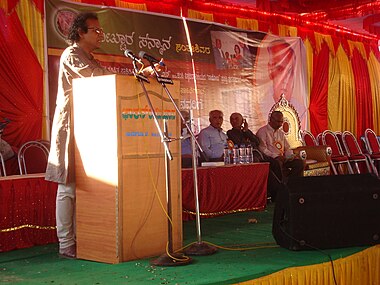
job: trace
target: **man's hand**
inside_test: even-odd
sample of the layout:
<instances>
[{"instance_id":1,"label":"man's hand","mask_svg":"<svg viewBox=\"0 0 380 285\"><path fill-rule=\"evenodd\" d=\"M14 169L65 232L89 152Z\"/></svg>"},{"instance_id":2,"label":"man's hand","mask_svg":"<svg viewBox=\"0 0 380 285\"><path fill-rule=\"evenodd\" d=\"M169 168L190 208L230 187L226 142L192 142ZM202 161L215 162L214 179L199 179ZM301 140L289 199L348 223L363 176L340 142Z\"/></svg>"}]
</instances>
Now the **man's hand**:
<instances>
[{"instance_id":1,"label":"man's hand","mask_svg":"<svg viewBox=\"0 0 380 285\"><path fill-rule=\"evenodd\" d=\"M245 131L243 132L248 131L249 127L248 129L248 124L246 120L247 119L243 119L243 121L242 130Z\"/></svg>"}]
</instances>

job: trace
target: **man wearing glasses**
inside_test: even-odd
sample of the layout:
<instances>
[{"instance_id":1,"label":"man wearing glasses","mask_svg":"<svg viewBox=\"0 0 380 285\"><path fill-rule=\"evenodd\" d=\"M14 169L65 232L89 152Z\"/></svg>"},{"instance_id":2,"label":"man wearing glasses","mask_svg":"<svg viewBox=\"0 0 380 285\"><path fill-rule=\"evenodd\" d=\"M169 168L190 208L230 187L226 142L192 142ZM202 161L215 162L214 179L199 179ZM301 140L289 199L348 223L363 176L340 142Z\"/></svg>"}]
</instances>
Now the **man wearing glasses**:
<instances>
[{"instance_id":1,"label":"man wearing glasses","mask_svg":"<svg viewBox=\"0 0 380 285\"><path fill-rule=\"evenodd\" d=\"M260 143L259 148L261 152L270 157L275 159L279 163L280 167L280 172L275 174L283 183L287 183L287 178L291 176L303 176L303 172L304 166L303 161L295 156L292 150L289 145L284 132L281 128L283 124L284 120L283 115L280 111L275 111L271 113L271 115L268 124L262 127L258 130L257 135L260 139ZM272 198L276 195L274 192Z\"/></svg>"},{"instance_id":2,"label":"man wearing glasses","mask_svg":"<svg viewBox=\"0 0 380 285\"><path fill-rule=\"evenodd\" d=\"M53 181L58 183L58 187L56 203L57 234L59 242L59 253L62 257L71 258L76 258L76 245L74 221L75 197L74 147L73 140L72 101L72 80L76 78L88 77L106 75L111 73L99 64L92 54L95 49L99 48L104 39L104 34L99 22L97 15L94 13L81 13L74 20L69 30L68 39L70 46L66 48L62 54L60 59L56 105L51 134L51 145L45 179L49 181ZM154 73L150 66L143 70L144 75L150 75ZM157 71L160 71L158 66Z\"/></svg>"}]
</instances>

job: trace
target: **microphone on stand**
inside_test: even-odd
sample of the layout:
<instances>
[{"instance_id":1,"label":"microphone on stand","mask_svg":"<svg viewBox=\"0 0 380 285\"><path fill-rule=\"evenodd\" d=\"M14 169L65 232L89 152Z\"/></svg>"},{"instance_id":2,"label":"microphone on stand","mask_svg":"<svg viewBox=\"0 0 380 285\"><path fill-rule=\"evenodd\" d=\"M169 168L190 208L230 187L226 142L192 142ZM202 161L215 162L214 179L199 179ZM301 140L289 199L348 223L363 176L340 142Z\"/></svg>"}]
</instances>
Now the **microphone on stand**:
<instances>
[{"instance_id":1,"label":"microphone on stand","mask_svg":"<svg viewBox=\"0 0 380 285\"><path fill-rule=\"evenodd\" d=\"M127 57L131 58L132 60L137 62L141 64L142 66L143 64L140 58L134 55L133 52L127 49L124 51L124 55Z\"/></svg>"},{"instance_id":2,"label":"microphone on stand","mask_svg":"<svg viewBox=\"0 0 380 285\"><path fill-rule=\"evenodd\" d=\"M160 60L158 60L154 57L150 55L143 51L140 51L139 53L139 57L142 58L146 59L148 61L153 64L157 63L161 65L161 66L165 66L165 63Z\"/></svg>"}]
</instances>

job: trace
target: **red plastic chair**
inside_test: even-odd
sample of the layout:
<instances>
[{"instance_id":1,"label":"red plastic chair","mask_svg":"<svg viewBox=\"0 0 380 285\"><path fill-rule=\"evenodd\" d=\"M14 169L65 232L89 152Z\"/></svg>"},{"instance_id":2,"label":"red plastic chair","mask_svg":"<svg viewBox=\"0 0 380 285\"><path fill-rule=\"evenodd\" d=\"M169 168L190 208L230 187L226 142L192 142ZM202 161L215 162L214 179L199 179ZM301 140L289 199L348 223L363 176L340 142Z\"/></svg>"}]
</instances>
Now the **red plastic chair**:
<instances>
[{"instance_id":1,"label":"red plastic chair","mask_svg":"<svg viewBox=\"0 0 380 285\"><path fill-rule=\"evenodd\" d=\"M366 129L365 132L364 137L366 148L368 152L368 154L373 164L374 168L374 172L379 176L379 172L380 172L378 168L380 164L380 144L377 138L377 136L375 132L371 129ZM377 168L376 166L377 163Z\"/></svg>"},{"instance_id":2,"label":"red plastic chair","mask_svg":"<svg viewBox=\"0 0 380 285\"><path fill-rule=\"evenodd\" d=\"M316 139L312 133L306 130L302 130L301 132L301 136L303 144L303 145L308 146L317 146L318 144L317 140Z\"/></svg>"},{"instance_id":3,"label":"red plastic chair","mask_svg":"<svg viewBox=\"0 0 380 285\"><path fill-rule=\"evenodd\" d=\"M354 173L352 169L351 165L347 156L343 154L343 151L340 145L337 137L335 133L330 130L325 130L322 134L322 139L323 145L327 145L331 147L332 152L331 159L331 165L330 163L331 169L332 169L334 174L337 175L340 173L345 174L345 170L341 167L346 164L349 175Z\"/></svg>"},{"instance_id":4,"label":"red plastic chair","mask_svg":"<svg viewBox=\"0 0 380 285\"><path fill-rule=\"evenodd\" d=\"M344 155L347 155L348 153L346 148L343 142L342 133L343 132L337 131L336 130L335 134L338 139L340 145Z\"/></svg>"},{"instance_id":5,"label":"red plastic chair","mask_svg":"<svg viewBox=\"0 0 380 285\"><path fill-rule=\"evenodd\" d=\"M318 144L319 145L323 145L322 137L322 133L320 133L316 136L316 140Z\"/></svg>"},{"instance_id":6,"label":"red plastic chair","mask_svg":"<svg viewBox=\"0 0 380 285\"><path fill-rule=\"evenodd\" d=\"M369 173L373 172L374 165L370 165L371 161L362 151L358 143L356 138L352 133L348 131L344 131L342 135L342 139L344 146L347 151L347 153L350 163L354 165L357 173L360 174L360 171L358 163L365 163L366 166Z\"/></svg>"}]
</instances>

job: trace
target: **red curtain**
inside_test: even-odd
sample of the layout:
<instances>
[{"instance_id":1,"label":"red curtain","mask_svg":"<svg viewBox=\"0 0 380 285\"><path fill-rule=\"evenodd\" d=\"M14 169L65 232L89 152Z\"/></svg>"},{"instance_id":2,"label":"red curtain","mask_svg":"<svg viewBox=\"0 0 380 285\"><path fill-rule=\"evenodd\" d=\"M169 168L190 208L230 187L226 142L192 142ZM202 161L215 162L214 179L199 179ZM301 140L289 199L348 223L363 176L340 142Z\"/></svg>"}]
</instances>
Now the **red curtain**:
<instances>
[{"instance_id":1,"label":"red curtain","mask_svg":"<svg viewBox=\"0 0 380 285\"><path fill-rule=\"evenodd\" d=\"M4 131L3 139L12 143L12 145L19 147L23 143L29 140L40 139L42 134L42 121L43 103L42 99L43 89L43 71L39 62L26 36L16 13L12 13L6 17L3 10L0 9L0 107L0 119L8 117L11 121Z\"/></svg>"},{"instance_id":2,"label":"red curtain","mask_svg":"<svg viewBox=\"0 0 380 285\"><path fill-rule=\"evenodd\" d=\"M328 129L328 115L327 117L328 110L327 106L328 90L329 62L329 49L326 43L324 43L319 54L315 55L313 59L313 82L310 95L310 103L309 107L310 121L310 129L313 134L316 135L323 132L324 130Z\"/></svg>"},{"instance_id":3,"label":"red curtain","mask_svg":"<svg viewBox=\"0 0 380 285\"><path fill-rule=\"evenodd\" d=\"M0 180L0 253L6 251L57 242L56 230L55 207L55 203L57 187L56 183L45 181L44 177L29 177L28 178L16 179L8 179Z\"/></svg>"},{"instance_id":4,"label":"red curtain","mask_svg":"<svg viewBox=\"0 0 380 285\"><path fill-rule=\"evenodd\" d=\"M365 129L369 128L373 129L373 120L372 97L370 79L366 60L362 57L356 48L353 52L352 61L351 59L353 69L355 84L356 103L357 121L357 129L356 131L357 137L364 135Z\"/></svg>"}]
</instances>

